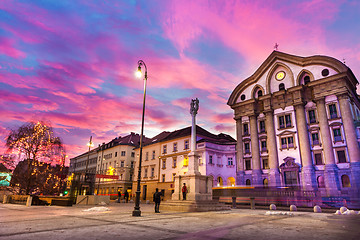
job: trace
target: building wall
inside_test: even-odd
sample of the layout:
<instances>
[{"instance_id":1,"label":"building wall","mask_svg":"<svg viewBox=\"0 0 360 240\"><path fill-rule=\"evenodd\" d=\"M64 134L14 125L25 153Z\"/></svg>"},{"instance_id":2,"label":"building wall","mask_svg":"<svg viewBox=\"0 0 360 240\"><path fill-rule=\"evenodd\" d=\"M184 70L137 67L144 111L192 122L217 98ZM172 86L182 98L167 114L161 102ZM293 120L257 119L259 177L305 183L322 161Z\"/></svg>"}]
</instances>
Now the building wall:
<instances>
[{"instance_id":1,"label":"building wall","mask_svg":"<svg viewBox=\"0 0 360 240\"><path fill-rule=\"evenodd\" d=\"M237 179L239 183L263 186L269 182L274 186L293 186L292 178L296 178L296 186L308 190L318 190L329 196L338 196L343 194L354 195L359 194L360 184L360 166L359 109L360 103L356 90L357 80L350 70L341 62L333 58L322 56L315 56L306 58L294 56L278 52L273 52L253 75L239 84L230 96L228 103L234 110L237 129L237 145L239 166L237 174ZM259 130L259 123L263 118L266 123L266 136L262 136ZM267 152L261 153L261 139L266 140L268 147ZM265 169L261 162L264 157L269 157L269 169ZM291 119L291 126L280 126L280 122L284 121L281 116L287 117L286 123ZM248 164L251 160L251 169L247 170ZM249 131L245 132L248 127Z\"/></svg>"}]
</instances>

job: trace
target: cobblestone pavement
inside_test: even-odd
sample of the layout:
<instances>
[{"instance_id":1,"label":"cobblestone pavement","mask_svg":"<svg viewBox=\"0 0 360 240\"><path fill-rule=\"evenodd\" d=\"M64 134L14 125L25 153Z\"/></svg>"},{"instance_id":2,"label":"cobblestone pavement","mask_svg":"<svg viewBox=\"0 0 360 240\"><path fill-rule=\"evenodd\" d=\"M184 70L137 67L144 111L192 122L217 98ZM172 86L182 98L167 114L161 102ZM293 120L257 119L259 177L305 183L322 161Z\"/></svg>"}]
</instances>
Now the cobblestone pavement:
<instances>
[{"instance_id":1,"label":"cobblestone pavement","mask_svg":"<svg viewBox=\"0 0 360 240\"><path fill-rule=\"evenodd\" d=\"M295 212L277 211L275 215L266 215L268 210L233 209L228 211L193 213L162 212L156 215L153 210L154 204L141 204L142 217L131 217L134 204L130 203L112 203L106 207L109 211L84 211L96 206L76 206L70 207L48 206L37 206L27 207L22 205L0 204L0 240L22 239L49 239L53 240L78 239L163 239L254 239L259 240L284 239L288 240L297 239L332 239L337 240L342 239L351 240L360 239L360 215L336 215L332 213Z\"/></svg>"}]
</instances>

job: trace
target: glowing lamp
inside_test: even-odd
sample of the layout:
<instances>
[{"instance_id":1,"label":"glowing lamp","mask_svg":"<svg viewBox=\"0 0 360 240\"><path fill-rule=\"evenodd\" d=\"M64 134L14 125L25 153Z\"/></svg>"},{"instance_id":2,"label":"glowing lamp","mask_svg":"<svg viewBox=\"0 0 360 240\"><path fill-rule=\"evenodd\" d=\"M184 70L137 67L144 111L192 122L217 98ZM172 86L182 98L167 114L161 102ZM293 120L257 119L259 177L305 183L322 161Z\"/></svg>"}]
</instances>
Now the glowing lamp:
<instances>
[{"instance_id":1,"label":"glowing lamp","mask_svg":"<svg viewBox=\"0 0 360 240\"><path fill-rule=\"evenodd\" d=\"M142 74L141 70L141 66L139 64L138 69L135 73L135 74L137 78L141 78Z\"/></svg>"}]
</instances>

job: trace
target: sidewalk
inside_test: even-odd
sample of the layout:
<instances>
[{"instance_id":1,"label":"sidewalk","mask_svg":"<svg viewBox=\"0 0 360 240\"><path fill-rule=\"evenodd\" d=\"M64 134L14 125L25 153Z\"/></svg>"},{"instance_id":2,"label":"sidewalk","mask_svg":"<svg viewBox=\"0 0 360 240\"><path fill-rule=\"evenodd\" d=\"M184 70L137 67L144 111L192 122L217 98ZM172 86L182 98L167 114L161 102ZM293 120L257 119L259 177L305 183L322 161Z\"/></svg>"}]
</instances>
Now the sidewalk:
<instances>
[{"instance_id":1,"label":"sidewalk","mask_svg":"<svg viewBox=\"0 0 360 240\"><path fill-rule=\"evenodd\" d=\"M22 205L0 204L0 240L21 239L49 239L53 240L62 239L147 239L254 239L259 240L288 239L359 239L360 233L360 215L339 216L332 213L295 212L277 211L279 215L265 215L268 210L262 209L251 210L247 209L235 209L228 211L192 213L165 212L160 210L161 214L154 214L154 204L141 204L142 217L132 217L131 213L134 208L134 203L112 203L101 210L109 211L86 211L96 206L76 206L70 207L48 206L38 206L26 207ZM285 215L279 213L287 213Z\"/></svg>"}]
</instances>

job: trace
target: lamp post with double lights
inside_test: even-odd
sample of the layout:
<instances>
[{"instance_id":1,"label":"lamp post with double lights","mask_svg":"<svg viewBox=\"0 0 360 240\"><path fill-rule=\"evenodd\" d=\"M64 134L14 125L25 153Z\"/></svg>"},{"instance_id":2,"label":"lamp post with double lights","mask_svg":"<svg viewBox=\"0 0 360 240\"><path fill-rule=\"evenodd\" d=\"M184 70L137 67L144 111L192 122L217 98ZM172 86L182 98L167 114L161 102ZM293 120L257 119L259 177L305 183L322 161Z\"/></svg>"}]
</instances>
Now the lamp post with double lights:
<instances>
[{"instance_id":1,"label":"lamp post with double lights","mask_svg":"<svg viewBox=\"0 0 360 240\"><path fill-rule=\"evenodd\" d=\"M136 74L139 79L142 75L141 68L141 66L144 66L145 70L144 79L144 89L143 100L142 119L141 131L140 140L140 144L139 163L138 170L137 189L136 194L134 212L133 210L132 216L141 216L140 205L140 195L141 171L142 156L143 138L144 123L145 109L146 90L147 76L147 68L145 62L139 59L138 64L138 70Z\"/></svg>"}]
</instances>

